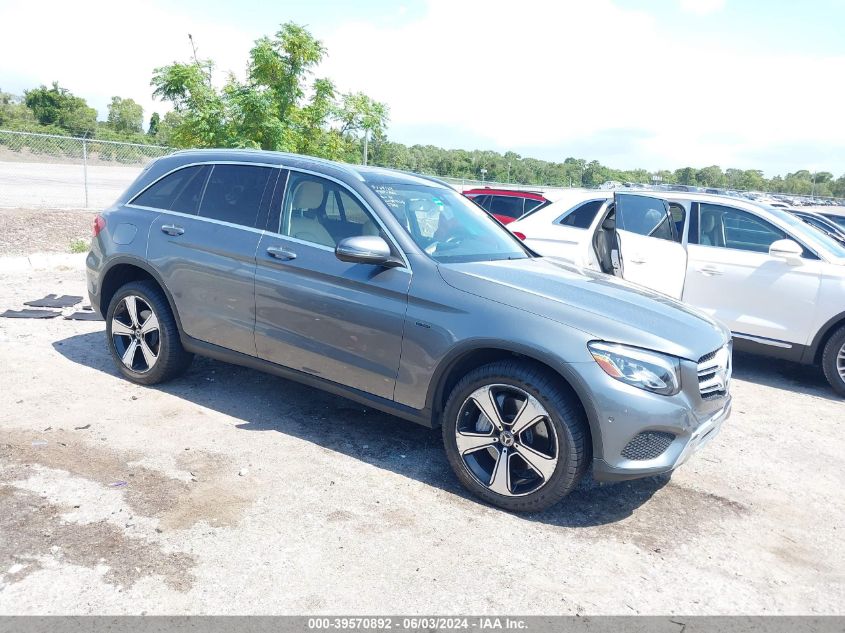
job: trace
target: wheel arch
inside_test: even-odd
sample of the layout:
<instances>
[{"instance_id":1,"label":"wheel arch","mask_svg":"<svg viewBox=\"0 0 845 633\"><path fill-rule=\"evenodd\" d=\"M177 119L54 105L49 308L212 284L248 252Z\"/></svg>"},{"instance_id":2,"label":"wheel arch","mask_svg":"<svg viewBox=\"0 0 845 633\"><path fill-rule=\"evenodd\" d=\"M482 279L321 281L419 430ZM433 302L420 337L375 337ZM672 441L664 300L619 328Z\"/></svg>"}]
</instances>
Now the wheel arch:
<instances>
[{"instance_id":1,"label":"wheel arch","mask_svg":"<svg viewBox=\"0 0 845 633\"><path fill-rule=\"evenodd\" d=\"M179 329L180 335L183 331L179 314L172 296L158 273L143 260L132 257L121 257L111 260L101 275L100 289L100 313L105 318L110 303L117 290L125 284L132 281L149 280L157 284L163 292Z\"/></svg>"},{"instance_id":2,"label":"wheel arch","mask_svg":"<svg viewBox=\"0 0 845 633\"><path fill-rule=\"evenodd\" d=\"M588 431L594 455L601 455L601 436L598 429L596 409L586 385L579 375L567 364L542 351L534 348L513 344L504 344L500 341L482 340L465 343L454 350L442 360L435 371L426 400L427 406L431 413L433 427L441 425L441 417L451 390L465 374L480 366L500 360L511 359L521 359L541 367L552 374L564 390L572 394L584 412L588 423Z\"/></svg>"},{"instance_id":3,"label":"wheel arch","mask_svg":"<svg viewBox=\"0 0 845 633\"><path fill-rule=\"evenodd\" d=\"M845 312L841 312L829 320L820 328L809 347L803 360L809 364L817 364L821 363L824 348L830 338L841 326L845 326Z\"/></svg>"}]
</instances>

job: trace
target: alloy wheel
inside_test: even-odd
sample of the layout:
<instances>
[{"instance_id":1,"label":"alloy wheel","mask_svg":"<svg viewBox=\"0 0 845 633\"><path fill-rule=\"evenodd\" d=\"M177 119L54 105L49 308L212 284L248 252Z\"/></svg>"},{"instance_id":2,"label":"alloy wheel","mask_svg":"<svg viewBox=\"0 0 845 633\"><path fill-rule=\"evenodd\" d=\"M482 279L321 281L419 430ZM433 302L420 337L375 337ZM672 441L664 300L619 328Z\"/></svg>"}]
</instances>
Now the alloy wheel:
<instances>
[{"instance_id":1,"label":"alloy wheel","mask_svg":"<svg viewBox=\"0 0 845 633\"><path fill-rule=\"evenodd\" d=\"M460 408L456 430L456 445L464 465L475 480L493 492L509 497L526 495L538 490L550 480L557 466L559 454L558 438L548 412L538 400L520 388L502 384L492 384L481 387L468 396Z\"/></svg>"},{"instance_id":2,"label":"alloy wheel","mask_svg":"<svg viewBox=\"0 0 845 633\"><path fill-rule=\"evenodd\" d=\"M111 323L112 342L117 353L126 367L132 371L139 373L145 373L151 370L158 360L161 342L159 321L151 306L141 296L129 295L122 299L115 309Z\"/></svg>"},{"instance_id":3,"label":"alloy wheel","mask_svg":"<svg viewBox=\"0 0 845 633\"><path fill-rule=\"evenodd\" d=\"M839 375L841 379L845 382L845 344L843 344L837 356L836 363L836 367Z\"/></svg>"}]
</instances>

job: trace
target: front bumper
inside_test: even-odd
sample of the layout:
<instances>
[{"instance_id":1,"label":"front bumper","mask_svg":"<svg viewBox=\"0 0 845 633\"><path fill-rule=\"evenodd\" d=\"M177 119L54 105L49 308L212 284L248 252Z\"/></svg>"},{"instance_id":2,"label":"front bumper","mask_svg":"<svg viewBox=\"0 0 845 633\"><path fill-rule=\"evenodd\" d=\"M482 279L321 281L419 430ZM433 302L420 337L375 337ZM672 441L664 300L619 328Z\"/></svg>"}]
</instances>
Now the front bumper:
<instances>
[{"instance_id":1,"label":"front bumper","mask_svg":"<svg viewBox=\"0 0 845 633\"><path fill-rule=\"evenodd\" d=\"M613 465L600 458L593 459L593 477L599 481L621 481L656 475L669 472L686 462L691 456L718 435L724 421L731 415L732 403L729 395L723 408L708 418L687 437L681 439L680 451L676 453L669 448L663 455L651 460L626 460ZM668 459L663 456L667 454L674 455Z\"/></svg>"},{"instance_id":2,"label":"front bumper","mask_svg":"<svg viewBox=\"0 0 845 633\"><path fill-rule=\"evenodd\" d=\"M682 361L681 371L682 391L675 396L663 396L627 385L611 378L594 363L579 364L580 374L592 394L586 406L593 436L593 477L600 481L616 481L651 476L671 471L682 464L719 433L722 425L730 416L732 405L730 394L711 399L700 396L696 363ZM646 455L633 455L625 448L642 433L659 434L669 439L657 452Z\"/></svg>"}]
</instances>

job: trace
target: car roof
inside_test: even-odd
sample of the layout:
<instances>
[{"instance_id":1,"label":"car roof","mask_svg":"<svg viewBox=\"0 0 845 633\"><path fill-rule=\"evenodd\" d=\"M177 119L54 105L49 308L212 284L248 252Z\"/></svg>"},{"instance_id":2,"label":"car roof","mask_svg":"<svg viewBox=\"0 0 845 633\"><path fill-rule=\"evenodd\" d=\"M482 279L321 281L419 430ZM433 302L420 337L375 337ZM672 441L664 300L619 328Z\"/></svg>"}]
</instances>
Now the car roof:
<instances>
[{"instance_id":1,"label":"car roof","mask_svg":"<svg viewBox=\"0 0 845 633\"><path fill-rule=\"evenodd\" d=\"M232 160L267 164L320 171L325 171L328 175L341 176L373 184L405 184L429 186L436 186L453 189L448 183L435 177L412 173L390 168L356 165L299 154L257 149L191 149L180 150L164 158L185 159L200 161L221 161Z\"/></svg>"},{"instance_id":2,"label":"car roof","mask_svg":"<svg viewBox=\"0 0 845 633\"><path fill-rule=\"evenodd\" d=\"M463 195L495 195L527 198L537 200L541 200L546 199L542 191L494 188L488 187L482 188L473 188L462 191Z\"/></svg>"}]
</instances>

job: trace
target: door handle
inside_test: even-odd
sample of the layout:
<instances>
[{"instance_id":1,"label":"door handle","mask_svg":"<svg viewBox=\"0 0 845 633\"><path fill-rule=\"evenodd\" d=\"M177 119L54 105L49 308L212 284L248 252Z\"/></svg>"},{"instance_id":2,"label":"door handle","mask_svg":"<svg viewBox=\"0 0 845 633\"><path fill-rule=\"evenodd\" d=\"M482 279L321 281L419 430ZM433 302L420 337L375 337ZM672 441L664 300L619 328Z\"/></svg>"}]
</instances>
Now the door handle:
<instances>
[{"instance_id":1,"label":"door handle","mask_svg":"<svg viewBox=\"0 0 845 633\"><path fill-rule=\"evenodd\" d=\"M267 248L267 253L272 257L282 260L292 260L296 258L296 253L290 250L280 247L276 246L272 246Z\"/></svg>"},{"instance_id":2,"label":"door handle","mask_svg":"<svg viewBox=\"0 0 845 633\"><path fill-rule=\"evenodd\" d=\"M638 254L627 260L631 263L638 264L643 264L647 262L647 258L639 254Z\"/></svg>"},{"instance_id":3,"label":"door handle","mask_svg":"<svg viewBox=\"0 0 845 633\"><path fill-rule=\"evenodd\" d=\"M167 225L161 225L161 231L169 235L174 236L178 236L184 234L184 228L180 226L171 224Z\"/></svg>"},{"instance_id":4,"label":"door handle","mask_svg":"<svg viewBox=\"0 0 845 633\"><path fill-rule=\"evenodd\" d=\"M701 273L707 276L719 276L723 274L721 270L715 267L711 266L704 266L698 269Z\"/></svg>"}]
</instances>

